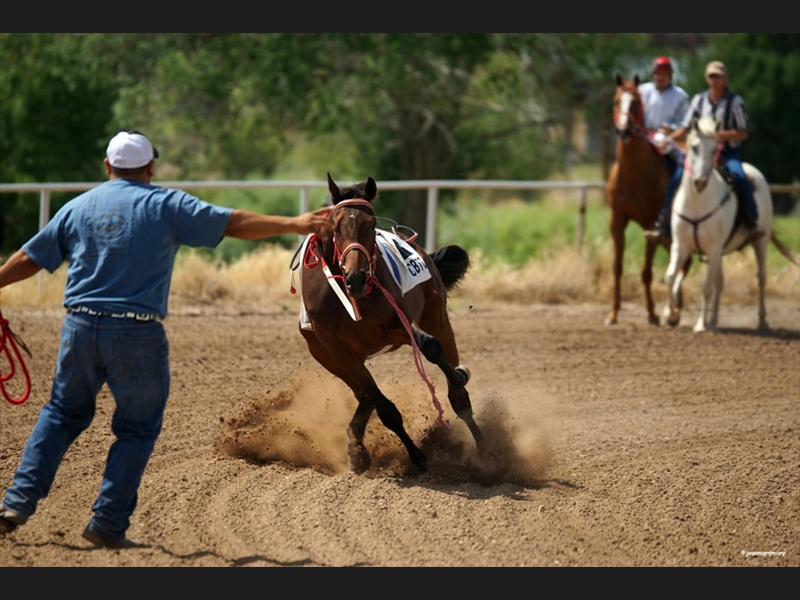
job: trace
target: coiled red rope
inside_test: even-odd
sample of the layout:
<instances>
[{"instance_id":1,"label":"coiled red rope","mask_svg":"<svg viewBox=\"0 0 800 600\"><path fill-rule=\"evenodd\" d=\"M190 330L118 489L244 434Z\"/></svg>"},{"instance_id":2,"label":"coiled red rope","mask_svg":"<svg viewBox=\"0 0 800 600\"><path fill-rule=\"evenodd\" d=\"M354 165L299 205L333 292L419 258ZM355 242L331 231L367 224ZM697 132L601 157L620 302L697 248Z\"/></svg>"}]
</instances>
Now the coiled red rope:
<instances>
[{"instance_id":1,"label":"coiled red rope","mask_svg":"<svg viewBox=\"0 0 800 600\"><path fill-rule=\"evenodd\" d=\"M9 366L9 372L5 375L0 368L0 391L6 400L13 405L23 404L28 398L31 392L31 379L25 363L19 349L20 345L31 358L32 356L29 350L22 340L10 329L8 320L4 318L0 310L0 355L4 356ZM6 385L17 373L17 364L24 379L24 389L22 395L16 398L11 395Z\"/></svg>"}]
</instances>

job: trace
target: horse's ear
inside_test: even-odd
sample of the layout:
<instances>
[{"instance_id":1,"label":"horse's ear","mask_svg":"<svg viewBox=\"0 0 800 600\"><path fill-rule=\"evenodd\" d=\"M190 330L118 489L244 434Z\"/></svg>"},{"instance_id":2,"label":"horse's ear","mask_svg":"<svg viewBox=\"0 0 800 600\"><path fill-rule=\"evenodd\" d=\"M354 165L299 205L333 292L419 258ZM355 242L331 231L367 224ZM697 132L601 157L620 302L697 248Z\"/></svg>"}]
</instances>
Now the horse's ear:
<instances>
[{"instance_id":1,"label":"horse's ear","mask_svg":"<svg viewBox=\"0 0 800 600\"><path fill-rule=\"evenodd\" d=\"M619 87L623 85L623 79L621 75L622 74L617 73L615 77L615 81L617 86Z\"/></svg>"},{"instance_id":2,"label":"horse's ear","mask_svg":"<svg viewBox=\"0 0 800 600\"><path fill-rule=\"evenodd\" d=\"M370 176L367 180L365 184L364 199L371 202L377 195L377 186L375 180Z\"/></svg>"},{"instance_id":3,"label":"horse's ear","mask_svg":"<svg viewBox=\"0 0 800 600\"><path fill-rule=\"evenodd\" d=\"M634 75L633 84L638 87L640 81L638 73Z\"/></svg>"},{"instance_id":4,"label":"horse's ear","mask_svg":"<svg viewBox=\"0 0 800 600\"><path fill-rule=\"evenodd\" d=\"M329 172L327 174L328 188L332 198L334 205L339 198L341 194L339 188L334 182Z\"/></svg>"}]
</instances>

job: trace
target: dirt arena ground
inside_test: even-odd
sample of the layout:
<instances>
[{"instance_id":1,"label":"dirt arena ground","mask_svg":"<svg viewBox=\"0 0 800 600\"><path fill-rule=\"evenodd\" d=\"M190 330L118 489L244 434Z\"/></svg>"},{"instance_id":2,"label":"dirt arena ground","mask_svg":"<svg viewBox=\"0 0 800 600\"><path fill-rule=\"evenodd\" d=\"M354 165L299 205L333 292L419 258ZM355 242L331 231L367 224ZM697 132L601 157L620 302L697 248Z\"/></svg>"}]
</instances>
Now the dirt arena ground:
<instances>
[{"instance_id":1,"label":"dirt arena ground","mask_svg":"<svg viewBox=\"0 0 800 600\"><path fill-rule=\"evenodd\" d=\"M471 306L451 311L464 363L472 369L470 392L478 419L490 437L506 449L507 469L479 460L464 427L447 404L443 375L426 364L452 429L437 428L422 443L431 464L426 474L415 471L398 441L373 416L366 441L375 462L363 476L347 472L345 427L356 405L347 388L315 364L296 329L296 315L176 310L165 322L171 344L172 390L162 434L143 480L129 535L145 544L141 549L114 551L94 549L79 536L91 513L111 436L109 425L113 402L106 388L101 392L96 420L68 452L51 493L26 525L0 540L0 566L770 566L800 566L800 307L796 303L768 304L770 333L755 333L755 307L722 306L719 333L696 335L690 331L697 314L688 309L678 329L647 326L643 307L625 303L617 327L603 326L608 305ZM62 310L7 310L3 313L34 354L27 362L34 381L30 401L17 407L0 401L0 488L9 485L24 443L48 394L59 336ZM430 394L415 368L409 348L372 360L373 373L387 395L395 400L412 435L419 436L437 416Z\"/></svg>"}]
</instances>

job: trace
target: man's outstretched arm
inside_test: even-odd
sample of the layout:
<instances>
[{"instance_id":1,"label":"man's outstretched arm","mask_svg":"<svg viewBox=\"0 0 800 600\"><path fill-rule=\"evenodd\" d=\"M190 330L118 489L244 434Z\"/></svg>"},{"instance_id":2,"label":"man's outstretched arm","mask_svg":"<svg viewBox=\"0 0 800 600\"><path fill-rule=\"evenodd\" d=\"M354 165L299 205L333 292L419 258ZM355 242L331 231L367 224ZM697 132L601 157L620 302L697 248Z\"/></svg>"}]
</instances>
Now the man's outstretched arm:
<instances>
[{"instance_id":1,"label":"man's outstretched arm","mask_svg":"<svg viewBox=\"0 0 800 600\"><path fill-rule=\"evenodd\" d=\"M304 234L317 233L331 228L331 222L328 216L331 208L322 208L315 211L302 214L295 217L268 215L237 209L233 211L224 232L225 236L248 240L259 239L290 233Z\"/></svg>"}]
</instances>

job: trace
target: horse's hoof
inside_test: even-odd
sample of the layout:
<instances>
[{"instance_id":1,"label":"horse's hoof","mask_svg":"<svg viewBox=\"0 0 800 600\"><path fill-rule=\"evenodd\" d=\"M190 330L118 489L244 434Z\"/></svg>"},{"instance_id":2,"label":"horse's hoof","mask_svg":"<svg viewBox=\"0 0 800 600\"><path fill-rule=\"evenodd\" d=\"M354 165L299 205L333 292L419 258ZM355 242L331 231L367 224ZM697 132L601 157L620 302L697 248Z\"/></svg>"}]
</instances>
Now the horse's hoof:
<instances>
[{"instance_id":1,"label":"horse's hoof","mask_svg":"<svg viewBox=\"0 0 800 600\"><path fill-rule=\"evenodd\" d=\"M617 324L617 319L615 318L607 318L605 321L605 325L608 326L614 325Z\"/></svg>"},{"instance_id":2,"label":"horse's hoof","mask_svg":"<svg viewBox=\"0 0 800 600\"><path fill-rule=\"evenodd\" d=\"M361 474L368 470L371 465L371 457L363 445L349 445L348 450L349 470L356 474Z\"/></svg>"},{"instance_id":3,"label":"horse's hoof","mask_svg":"<svg viewBox=\"0 0 800 600\"><path fill-rule=\"evenodd\" d=\"M651 326L652 325L656 326L660 326L660 320L658 316L653 315L648 318L648 321Z\"/></svg>"},{"instance_id":4,"label":"horse's hoof","mask_svg":"<svg viewBox=\"0 0 800 600\"><path fill-rule=\"evenodd\" d=\"M414 451L410 452L409 455L412 463L423 472L427 472L427 458L425 454L420 450L418 448L414 448Z\"/></svg>"}]
</instances>

